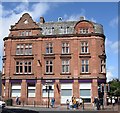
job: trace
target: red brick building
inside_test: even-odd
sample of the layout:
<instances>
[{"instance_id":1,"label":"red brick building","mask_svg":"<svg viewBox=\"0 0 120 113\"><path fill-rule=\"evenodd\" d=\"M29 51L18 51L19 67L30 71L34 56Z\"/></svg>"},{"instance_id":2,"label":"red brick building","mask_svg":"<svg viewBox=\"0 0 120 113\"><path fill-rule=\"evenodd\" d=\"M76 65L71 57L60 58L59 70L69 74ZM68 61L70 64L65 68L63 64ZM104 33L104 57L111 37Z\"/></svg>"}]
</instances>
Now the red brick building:
<instances>
[{"instance_id":1,"label":"red brick building","mask_svg":"<svg viewBox=\"0 0 120 113\"><path fill-rule=\"evenodd\" d=\"M62 18L58 18L58 22L45 22L44 18L40 16L40 22L38 23L34 22L29 14L24 13L18 22L11 26L10 32L9 36L4 38L4 50L3 61L2 84L2 94L4 97L4 99L13 98L14 101L16 96L20 96L21 102L23 101L27 104L33 104L33 100L37 104L41 105L46 103L48 95L46 91L46 85L50 85L52 88L50 91L50 98L55 96L55 105L65 104L67 99L71 99L72 96L78 97L82 97L85 101L85 103L92 103L94 98L94 97L98 96L98 85L106 82L106 65L105 42L105 36L103 32L103 28L102 25L92 22L81 17L79 21L62 21Z\"/></svg>"}]
</instances>

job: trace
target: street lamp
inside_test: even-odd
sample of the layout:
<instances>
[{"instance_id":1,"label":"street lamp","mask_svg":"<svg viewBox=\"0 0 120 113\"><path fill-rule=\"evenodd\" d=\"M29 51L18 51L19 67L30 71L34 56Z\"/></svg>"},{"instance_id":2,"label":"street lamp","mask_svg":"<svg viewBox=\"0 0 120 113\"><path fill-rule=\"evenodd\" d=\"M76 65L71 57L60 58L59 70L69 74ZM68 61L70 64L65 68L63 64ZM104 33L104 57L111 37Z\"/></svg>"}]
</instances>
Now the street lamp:
<instances>
[{"instance_id":1,"label":"street lamp","mask_svg":"<svg viewBox=\"0 0 120 113\"><path fill-rule=\"evenodd\" d=\"M49 93L50 95L50 90L52 90L52 86L47 84L46 85L46 92L48 92L48 109L49 107L50 100L49 97L50 99Z\"/></svg>"}]
</instances>

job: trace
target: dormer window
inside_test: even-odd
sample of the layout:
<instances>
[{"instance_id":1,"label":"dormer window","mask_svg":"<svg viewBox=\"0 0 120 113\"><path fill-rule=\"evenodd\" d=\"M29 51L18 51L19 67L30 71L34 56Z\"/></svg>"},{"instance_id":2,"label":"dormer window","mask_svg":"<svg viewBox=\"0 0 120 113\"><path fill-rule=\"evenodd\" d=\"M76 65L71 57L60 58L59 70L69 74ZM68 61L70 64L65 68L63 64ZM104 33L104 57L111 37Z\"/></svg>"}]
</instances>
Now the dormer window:
<instances>
[{"instance_id":1,"label":"dormer window","mask_svg":"<svg viewBox=\"0 0 120 113\"><path fill-rule=\"evenodd\" d=\"M89 32L88 28L80 28L80 34L85 34L89 33Z\"/></svg>"},{"instance_id":2,"label":"dormer window","mask_svg":"<svg viewBox=\"0 0 120 113\"><path fill-rule=\"evenodd\" d=\"M32 34L32 32L30 31L22 31L21 33L20 31L20 36L31 36Z\"/></svg>"}]
</instances>

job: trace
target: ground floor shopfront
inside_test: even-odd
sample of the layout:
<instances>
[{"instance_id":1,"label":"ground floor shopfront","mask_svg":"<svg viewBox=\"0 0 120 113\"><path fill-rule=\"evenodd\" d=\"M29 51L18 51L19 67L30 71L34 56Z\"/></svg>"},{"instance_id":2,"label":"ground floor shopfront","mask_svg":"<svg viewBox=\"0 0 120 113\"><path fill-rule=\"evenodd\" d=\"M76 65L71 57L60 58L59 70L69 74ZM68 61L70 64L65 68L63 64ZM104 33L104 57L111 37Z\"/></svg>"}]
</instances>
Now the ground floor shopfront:
<instances>
[{"instance_id":1,"label":"ground floor shopfront","mask_svg":"<svg viewBox=\"0 0 120 113\"><path fill-rule=\"evenodd\" d=\"M46 91L46 86L51 86L50 93L49 91L49 96L50 98L54 97L55 99L55 104L58 105L62 104L66 104L66 100L68 99L70 100L73 95L77 98L81 97L82 98L84 99L85 103L92 103L94 99L94 97L98 96L98 84L105 83L106 80L104 79L67 79L44 79L40 80L32 79L23 79L25 80L19 79L12 79L8 80L2 80L2 94L4 98L5 99L12 98L14 101L15 104L15 99L17 96L20 97L20 101L25 104L37 104L41 105L49 103L48 102L48 91Z\"/></svg>"}]
</instances>

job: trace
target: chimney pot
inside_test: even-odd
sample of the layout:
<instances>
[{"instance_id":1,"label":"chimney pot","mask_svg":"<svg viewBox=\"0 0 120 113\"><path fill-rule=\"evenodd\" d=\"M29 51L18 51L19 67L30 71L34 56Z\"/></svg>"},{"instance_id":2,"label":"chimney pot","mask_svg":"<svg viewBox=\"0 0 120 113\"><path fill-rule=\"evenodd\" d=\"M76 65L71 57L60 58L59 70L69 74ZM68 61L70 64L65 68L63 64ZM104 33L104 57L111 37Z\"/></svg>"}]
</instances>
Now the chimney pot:
<instances>
[{"instance_id":1,"label":"chimney pot","mask_svg":"<svg viewBox=\"0 0 120 113\"><path fill-rule=\"evenodd\" d=\"M85 18L86 17L82 16L81 15L80 20L85 20Z\"/></svg>"}]
</instances>

